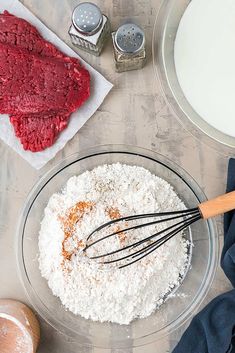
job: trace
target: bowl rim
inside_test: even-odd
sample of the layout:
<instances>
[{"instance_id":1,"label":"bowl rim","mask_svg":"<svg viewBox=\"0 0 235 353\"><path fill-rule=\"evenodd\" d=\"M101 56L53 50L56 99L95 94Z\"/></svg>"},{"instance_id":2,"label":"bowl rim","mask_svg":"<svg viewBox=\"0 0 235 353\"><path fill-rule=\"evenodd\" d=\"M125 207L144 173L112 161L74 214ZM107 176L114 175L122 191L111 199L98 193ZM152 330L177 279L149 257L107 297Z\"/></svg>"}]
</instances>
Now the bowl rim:
<instances>
[{"instance_id":1,"label":"bowl rim","mask_svg":"<svg viewBox=\"0 0 235 353\"><path fill-rule=\"evenodd\" d=\"M206 126L207 131L198 123L192 119L179 101L172 87L166 67L165 56L163 48L165 37L166 25L168 21L169 13L173 5L178 0L166 0L161 2L160 6L157 13L153 29L152 45L153 69L160 85L160 90L171 112L187 132L198 141L204 143L222 156L231 156L234 154L235 142L235 137L230 136L218 130L208 123L201 117L200 117L187 100L182 92L183 97L187 104L201 122L201 124ZM188 5L190 4L190 0L186 0L189 2ZM180 87L179 82L178 85Z\"/></svg>"},{"instance_id":2,"label":"bowl rim","mask_svg":"<svg viewBox=\"0 0 235 353\"><path fill-rule=\"evenodd\" d=\"M60 161L43 175L32 187L22 207L17 225L15 247L16 253L17 271L22 285L29 301L41 318L42 318L56 330L61 333L74 339L79 343L79 337L83 337L78 332L67 327L51 315L46 306L37 295L31 284L25 268L23 252L23 242L24 230L27 220L28 215L36 199L45 185L52 180L55 175L72 164L91 157L102 154L107 154L122 153L130 155L135 155L149 159L164 166L169 169L179 177L191 190L199 202L207 200L206 196L198 184L191 175L180 166L173 161L163 155L148 149L131 145L117 144L108 144L104 145L97 145L69 155ZM139 347L152 343L169 335L183 325L194 315L205 298L211 286L217 269L219 250L218 234L215 220L211 219L206 221L208 226L210 261L208 260L206 270L201 283L194 297L195 300L173 321L169 325L164 327L156 332L152 332L146 335L134 339L134 343L131 347ZM94 347L108 349L110 346L95 344L81 344L87 347ZM122 348L131 348L120 343L117 346L111 347L117 349ZM44 312L38 302L46 309ZM191 186L185 179L190 180ZM184 174L184 178L181 174Z\"/></svg>"}]
</instances>

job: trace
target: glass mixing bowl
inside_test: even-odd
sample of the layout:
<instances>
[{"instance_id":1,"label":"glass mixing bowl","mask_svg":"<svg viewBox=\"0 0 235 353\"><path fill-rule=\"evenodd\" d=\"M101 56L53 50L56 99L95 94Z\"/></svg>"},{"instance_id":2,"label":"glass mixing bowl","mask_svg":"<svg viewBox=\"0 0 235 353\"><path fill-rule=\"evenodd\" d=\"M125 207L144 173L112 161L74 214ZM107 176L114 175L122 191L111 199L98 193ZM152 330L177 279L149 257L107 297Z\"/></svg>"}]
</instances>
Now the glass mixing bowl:
<instances>
[{"instance_id":1,"label":"glass mixing bowl","mask_svg":"<svg viewBox=\"0 0 235 353\"><path fill-rule=\"evenodd\" d=\"M180 21L185 11L191 0L166 0L163 1L155 22L152 46L154 66L161 85L162 91L170 107L176 116L190 133L213 148L218 152L226 155L235 153L230 149L235 147L235 138L219 131L202 119L192 107L185 97L177 78L174 59L174 45L177 32Z\"/></svg>"},{"instance_id":2,"label":"glass mixing bowl","mask_svg":"<svg viewBox=\"0 0 235 353\"><path fill-rule=\"evenodd\" d=\"M181 285L171 297L155 312L150 316L144 319L137 319L129 325L122 325L107 323L92 322L65 310L59 299L52 294L45 279L41 277L38 261L38 235L44 210L51 195L56 192L60 191L70 177L84 172L100 165L119 162L143 167L170 183L188 208L192 208L205 199L205 195L193 179L180 167L164 157L151 151L129 146L109 145L92 148L87 151L75 154L63 160L39 180L30 193L26 201L19 223L17 238L17 256L20 276L31 303L38 313L55 328L69 336L85 346L108 348L126 348L143 345L157 340L170 333L195 314L198 307L207 293L213 279L216 268L218 256L218 240L214 221L200 221L191 226L190 232L194 245L192 252L191 265Z\"/></svg>"}]
</instances>

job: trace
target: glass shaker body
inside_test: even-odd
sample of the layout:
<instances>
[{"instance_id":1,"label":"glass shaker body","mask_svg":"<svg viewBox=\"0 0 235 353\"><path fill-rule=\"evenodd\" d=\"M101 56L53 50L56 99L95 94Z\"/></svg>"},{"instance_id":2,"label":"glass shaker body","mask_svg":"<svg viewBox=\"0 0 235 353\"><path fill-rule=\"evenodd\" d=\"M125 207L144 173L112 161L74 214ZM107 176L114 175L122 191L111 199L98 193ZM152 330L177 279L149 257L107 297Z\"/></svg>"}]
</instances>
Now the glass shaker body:
<instances>
[{"instance_id":1,"label":"glass shaker body","mask_svg":"<svg viewBox=\"0 0 235 353\"><path fill-rule=\"evenodd\" d=\"M121 72L126 71L140 69L144 66L146 62L145 39L144 33L137 25L130 23L122 25L117 31L112 33L113 47L114 52L115 68L117 72Z\"/></svg>"},{"instance_id":2,"label":"glass shaker body","mask_svg":"<svg viewBox=\"0 0 235 353\"><path fill-rule=\"evenodd\" d=\"M101 52L105 42L108 37L110 33L110 23L107 17L101 13L100 9L95 5L89 2L80 3L74 10L72 17L72 25L70 26L69 33L72 43L73 44L81 49L86 51L94 55L99 56Z\"/></svg>"}]
</instances>

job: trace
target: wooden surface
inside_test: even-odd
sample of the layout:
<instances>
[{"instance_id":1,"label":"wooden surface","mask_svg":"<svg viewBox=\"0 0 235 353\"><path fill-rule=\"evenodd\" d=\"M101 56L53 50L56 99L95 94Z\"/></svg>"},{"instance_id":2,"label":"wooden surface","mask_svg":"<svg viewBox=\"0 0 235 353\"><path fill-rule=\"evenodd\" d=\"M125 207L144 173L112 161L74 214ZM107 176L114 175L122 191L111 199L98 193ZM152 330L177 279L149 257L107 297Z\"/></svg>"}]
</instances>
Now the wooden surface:
<instances>
[{"instance_id":1,"label":"wooden surface","mask_svg":"<svg viewBox=\"0 0 235 353\"><path fill-rule=\"evenodd\" d=\"M0 178L0 298L9 297L21 300L27 303L26 297L17 275L14 248L15 230L20 211L26 196L37 179L64 157L72 153L98 144L117 143L132 144L151 149L169 157L188 171L198 182L209 197L214 197L225 192L228 157L219 154L196 139L182 127L176 118L172 115L163 98L153 70L151 54L151 44L153 27L160 0L100 0L95 1L110 18L114 29L123 19L130 18L135 20L144 28L147 38L147 49L148 61L146 67L142 70L118 74L114 72L113 58L110 40L101 57L97 58L78 51L84 58L114 84L113 89L101 107L81 130L47 166L37 172L14 152L0 141L0 153L1 157ZM23 0L23 3L66 42L71 44L67 33L72 9L79 1L71 0ZM87 353L92 351L78 346L54 330L42 321L42 340L38 353L63 353L82 352ZM170 339L141 348L134 349L133 353L163 353L170 352L182 333L183 329L173 334ZM217 295L229 289L230 285L219 268L213 285L203 305ZM222 230L220 218L218 221L218 228L222 246ZM94 349L93 353L102 353L101 349Z\"/></svg>"}]
</instances>

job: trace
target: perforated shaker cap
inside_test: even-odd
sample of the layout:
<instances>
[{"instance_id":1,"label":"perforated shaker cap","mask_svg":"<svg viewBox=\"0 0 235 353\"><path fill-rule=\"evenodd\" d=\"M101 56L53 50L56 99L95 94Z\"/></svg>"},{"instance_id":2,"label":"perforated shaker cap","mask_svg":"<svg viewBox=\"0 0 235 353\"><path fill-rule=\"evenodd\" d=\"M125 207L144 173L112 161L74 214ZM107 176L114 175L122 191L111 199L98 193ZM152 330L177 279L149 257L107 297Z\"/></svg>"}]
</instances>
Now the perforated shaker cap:
<instances>
[{"instance_id":1,"label":"perforated shaker cap","mask_svg":"<svg viewBox=\"0 0 235 353\"><path fill-rule=\"evenodd\" d=\"M145 38L144 33L140 27L139 27L135 24L131 23L127 23L119 27L115 34L115 43L117 47L121 52L126 53L132 54L136 53L141 50L144 46L145 42Z\"/></svg>"},{"instance_id":2,"label":"perforated shaker cap","mask_svg":"<svg viewBox=\"0 0 235 353\"><path fill-rule=\"evenodd\" d=\"M77 30L81 33L85 35L92 35L96 33L100 28L102 24L103 18L102 14L100 10L95 4L88 2L81 2L74 10L72 16L72 20L73 24Z\"/></svg>"}]
</instances>

